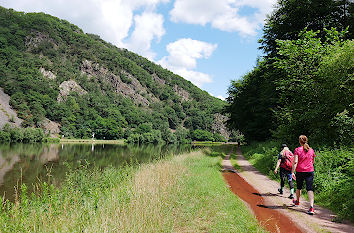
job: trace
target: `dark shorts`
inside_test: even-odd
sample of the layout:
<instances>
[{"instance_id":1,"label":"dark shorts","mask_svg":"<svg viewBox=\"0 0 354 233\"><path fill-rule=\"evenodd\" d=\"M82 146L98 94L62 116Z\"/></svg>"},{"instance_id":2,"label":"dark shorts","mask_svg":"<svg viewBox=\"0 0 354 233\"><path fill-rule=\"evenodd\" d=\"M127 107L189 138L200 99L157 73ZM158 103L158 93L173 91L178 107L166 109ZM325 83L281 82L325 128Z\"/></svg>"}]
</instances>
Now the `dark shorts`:
<instances>
[{"instance_id":1,"label":"dark shorts","mask_svg":"<svg viewBox=\"0 0 354 233\"><path fill-rule=\"evenodd\" d=\"M297 189L301 190L303 186L303 183L305 180L306 184L306 190L309 191L313 191L313 184L314 172L296 172L296 177Z\"/></svg>"},{"instance_id":2,"label":"dark shorts","mask_svg":"<svg viewBox=\"0 0 354 233\"><path fill-rule=\"evenodd\" d=\"M284 168L280 167L280 175L281 179L288 180L290 182L292 179L292 175L291 171L288 170Z\"/></svg>"}]
</instances>

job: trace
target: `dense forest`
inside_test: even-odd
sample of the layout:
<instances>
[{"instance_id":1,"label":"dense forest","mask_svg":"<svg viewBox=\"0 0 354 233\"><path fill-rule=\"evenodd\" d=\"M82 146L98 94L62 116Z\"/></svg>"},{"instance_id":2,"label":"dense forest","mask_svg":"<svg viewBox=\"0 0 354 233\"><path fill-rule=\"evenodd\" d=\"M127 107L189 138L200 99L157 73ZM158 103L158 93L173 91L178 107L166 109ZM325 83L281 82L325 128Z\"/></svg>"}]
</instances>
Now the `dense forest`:
<instances>
[{"instance_id":1,"label":"dense forest","mask_svg":"<svg viewBox=\"0 0 354 233\"><path fill-rule=\"evenodd\" d=\"M353 38L354 12L354 3L350 1L316 0L307 1L299 0L279 0L276 5L274 11L267 17L260 43L265 56L258 60L256 67L240 79L232 82L229 88L228 105L225 110L230 114L229 126L242 131L248 141L263 141L273 138L288 142L297 142L297 137L301 134L308 135L313 143L324 145L352 145L354 138L354 44Z\"/></svg>"},{"instance_id":2,"label":"dense forest","mask_svg":"<svg viewBox=\"0 0 354 233\"><path fill-rule=\"evenodd\" d=\"M224 116L220 114L225 104L220 100L199 89L190 82L141 56L103 41L99 36L85 33L78 27L64 20L42 13L24 13L0 7L0 85L11 98L10 105L16 110L24 128L28 127L45 128L48 121L58 123L59 130L56 134L71 138L90 138L93 132L98 139L126 139L130 142L159 142L164 141L170 143L194 140L224 141L228 134L223 127ZM21 137L14 138L8 131L0 138L21 141Z\"/></svg>"}]
</instances>

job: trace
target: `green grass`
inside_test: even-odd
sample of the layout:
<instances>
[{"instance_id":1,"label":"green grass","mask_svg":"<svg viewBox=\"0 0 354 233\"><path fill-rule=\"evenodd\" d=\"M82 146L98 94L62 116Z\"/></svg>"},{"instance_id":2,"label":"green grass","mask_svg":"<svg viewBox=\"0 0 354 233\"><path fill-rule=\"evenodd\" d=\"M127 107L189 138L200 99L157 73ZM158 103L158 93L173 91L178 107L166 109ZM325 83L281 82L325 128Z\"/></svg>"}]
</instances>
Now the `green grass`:
<instances>
[{"instance_id":1,"label":"green grass","mask_svg":"<svg viewBox=\"0 0 354 233\"><path fill-rule=\"evenodd\" d=\"M45 137L43 140L43 142L48 143L60 143L60 139L59 138Z\"/></svg>"},{"instance_id":2,"label":"green grass","mask_svg":"<svg viewBox=\"0 0 354 233\"><path fill-rule=\"evenodd\" d=\"M197 151L191 153L167 158L147 164L120 168L110 168L89 170L84 166L67 175L66 181L59 189L45 183L37 187L36 194L27 194L27 187L22 185L15 203L4 202L0 211L0 232L264 232L254 217L240 199L232 193L226 185L220 172L219 161L224 152L220 151Z\"/></svg>"},{"instance_id":3,"label":"green grass","mask_svg":"<svg viewBox=\"0 0 354 233\"><path fill-rule=\"evenodd\" d=\"M125 143L124 139L116 140L103 140L81 139L60 139L60 143L76 143L97 144L123 144Z\"/></svg>"},{"instance_id":4,"label":"green grass","mask_svg":"<svg viewBox=\"0 0 354 233\"><path fill-rule=\"evenodd\" d=\"M193 140L192 145L204 145L209 146L216 145L218 146L226 143L223 142L219 142L205 141L194 141Z\"/></svg>"},{"instance_id":5,"label":"green grass","mask_svg":"<svg viewBox=\"0 0 354 233\"><path fill-rule=\"evenodd\" d=\"M354 150L353 148L330 149L328 148L314 148L316 156L315 161L315 176L314 181L315 199L315 203L330 209L338 214L338 222L342 219L347 219L354 223ZM243 154L259 171L273 179L279 180L279 176L274 174L274 170L281 144L276 142L264 142L262 143L254 143L250 145L242 147Z\"/></svg>"}]
</instances>

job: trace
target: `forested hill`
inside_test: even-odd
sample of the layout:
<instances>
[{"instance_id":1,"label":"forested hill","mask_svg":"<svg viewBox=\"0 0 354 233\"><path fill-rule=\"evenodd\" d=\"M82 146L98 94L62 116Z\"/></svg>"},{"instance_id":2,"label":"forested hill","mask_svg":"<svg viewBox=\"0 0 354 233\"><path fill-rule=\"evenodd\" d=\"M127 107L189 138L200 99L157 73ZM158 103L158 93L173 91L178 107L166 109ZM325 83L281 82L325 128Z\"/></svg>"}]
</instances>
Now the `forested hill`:
<instances>
[{"instance_id":1,"label":"forested hill","mask_svg":"<svg viewBox=\"0 0 354 233\"><path fill-rule=\"evenodd\" d=\"M182 141L186 139L221 140L228 135L222 123L226 118L220 114L225 103L199 89L190 82L141 56L103 41L99 36L85 33L78 27L64 20L42 13L24 13L0 7L0 85L11 98L10 105L16 110L19 117L23 119L22 126L48 128L50 124L52 133L60 133L67 137L84 138L91 137L93 131L96 138L114 139L127 138L131 141L144 141L148 142L164 140L168 142Z\"/></svg>"}]
</instances>

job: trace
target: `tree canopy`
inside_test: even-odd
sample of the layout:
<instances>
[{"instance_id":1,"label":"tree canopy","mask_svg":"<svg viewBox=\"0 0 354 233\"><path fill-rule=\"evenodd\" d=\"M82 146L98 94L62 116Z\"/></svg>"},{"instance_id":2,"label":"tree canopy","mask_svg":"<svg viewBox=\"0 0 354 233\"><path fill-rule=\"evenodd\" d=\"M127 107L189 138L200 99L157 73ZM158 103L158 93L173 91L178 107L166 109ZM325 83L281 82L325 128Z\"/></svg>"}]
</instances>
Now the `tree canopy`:
<instances>
[{"instance_id":1,"label":"tree canopy","mask_svg":"<svg viewBox=\"0 0 354 233\"><path fill-rule=\"evenodd\" d=\"M353 113L354 85L353 73L354 69L354 54L352 25L353 17L353 3L349 1L319 1L315 0L307 1L279 0L275 11L269 16L265 25L263 37L260 41L261 47L267 54L259 60L255 68L240 79L232 82L229 88L228 106L224 110L231 115L227 125L233 130L237 129L244 133L247 140L265 140L273 137L295 142L300 134L309 135L316 143L349 145L354 139L353 135L354 123Z\"/></svg>"}]
</instances>

